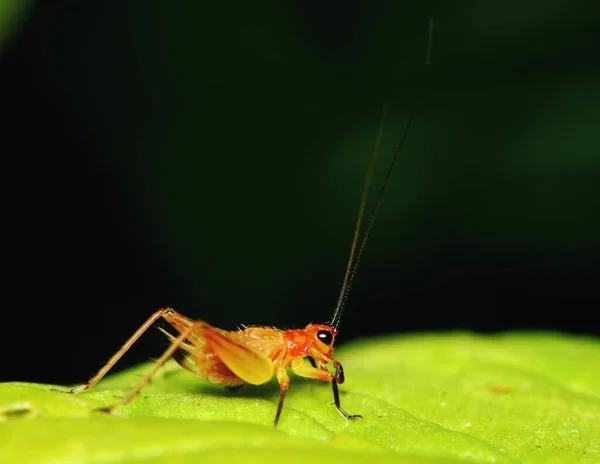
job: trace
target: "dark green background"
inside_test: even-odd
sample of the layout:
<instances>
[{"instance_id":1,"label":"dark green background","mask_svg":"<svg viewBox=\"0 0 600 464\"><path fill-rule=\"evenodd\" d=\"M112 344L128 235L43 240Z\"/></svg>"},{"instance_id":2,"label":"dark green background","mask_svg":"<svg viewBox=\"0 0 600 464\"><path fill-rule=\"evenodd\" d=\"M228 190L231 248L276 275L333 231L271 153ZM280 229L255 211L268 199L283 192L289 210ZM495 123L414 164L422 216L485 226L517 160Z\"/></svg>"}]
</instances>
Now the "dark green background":
<instances>
[{"instance_id":1,"label":"dark green background","mask_svg":"<svg viewBox=\"0 0 600 464\"><path fill-rule=\"evenodd\" d=\"M131 0L100 2L59 1L38 3L2 53L0 64L0 100L7 119L2 126L5 253L4 327L7 348L15 353L0 375L3 380L78 382L92 374L156 308L171 304L182 313L231 330L241 323L292 327L328 320L336 300L345 266L368 157L375 138L382 101L391 105L376 183L380 181L412 107L418 112L365 254L342 328L340 341L382 332L447 329L500 330L515 328L540 328L599 333L594 314L598 311L600 176L600 33L593 16L594 2L540 1L251 1L228 2ZM153 330L122 365L157 356L166 342ZM422 74L429 16L436 18L432 68Z\"/></svg>"}]
</instances>

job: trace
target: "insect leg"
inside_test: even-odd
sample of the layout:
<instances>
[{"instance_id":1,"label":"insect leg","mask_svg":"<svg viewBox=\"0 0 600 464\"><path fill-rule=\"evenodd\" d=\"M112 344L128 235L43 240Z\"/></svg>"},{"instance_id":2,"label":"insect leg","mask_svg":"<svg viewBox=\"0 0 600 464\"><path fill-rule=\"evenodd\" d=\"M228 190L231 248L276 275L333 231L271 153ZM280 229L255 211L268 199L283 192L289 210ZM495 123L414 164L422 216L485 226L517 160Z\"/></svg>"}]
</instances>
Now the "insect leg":
<instances>
[{"instance_id":1,"label":"insect leg","mask_svg":"<svg viewBox=\"0 0 600 464\"><path fill-rule=\"evenodd\" d=\"M336 361L332 361L335 368L335 375L331 377L332 391L333 389L334 402L338 411L345 419L353 421L359 418L363 417L360 415L351 415L346 412L342 407L340 403L339 394L338 384L343 383L345 379L342 365Z\"/></svg>"},{"instance_id":2,"label":"insect leg","mask_svg":"<svg viewBox=\"0 0 600 464\"><path fill-rule=\"evenodd\" d=\"M225 386L228 390L232 392L235 391L244 386L244 384L241 384L237 385L227 385Z\"/></svg>"},{"instance_id":3,"label":"insect leg","mask_svg":"<svg viewBox=\"0 0 600 464\"><path fill-rule=\"evenodd\" d=\"M352 421L363 417L360 415L350 415L341 406L339 395L338 383L343 383L344 379L343 369L340 363L336 361L332 361L337 372L333 376L324 366L321 368L314 368L303 364L301 358L297 358L292 361L291 367L294 373L297 375L308 378L325 381L331 381L335 405L338 411L346 420L350 420Z\"/></svg>"},{"instance_id":4,"label":"insect leg","mask_svg":"<svg viewBox=\"0 0 600 464\"><path fill-rule=\"evenodd\" d=\"M281 368L277 370L277 377L280 387L280 394L277 409L276 415L274 421L274 425L277 426L281 413L283 406L285 395L289 387L290 381L289 377L287 374L285 369Z\"/></svg>"},{"instance_id":5,"label":"insect leg","mask_svg":"<svg viewBox=\"0 0 600 464\"><path fill-rule=\"evenodd\" d=\"M170 308L164 308L155 312L131 337L89 381L75 387L67 392L70 393L75 394L86 390L92 387L105 376L108 372L119 360L125 353L138 339L153 323L167 313L174 310Z\"/></svg>"},{"instance_id":6,"label":"insect leg","mask_svg":"<svg viewBox=\"0 0 600 464\"><path fill-rule=\"evenodd\" d=\"M139 394L142 389L146 386L152 377L176 351L181 345L202 322L198 322L189 326L176 338L162 355L155 363L148 373L143 378L135 388L125 397L116 403L100 410L104 412L111 412L116 408L128 404L133 398Z\"/></svg>"}]
</instances>

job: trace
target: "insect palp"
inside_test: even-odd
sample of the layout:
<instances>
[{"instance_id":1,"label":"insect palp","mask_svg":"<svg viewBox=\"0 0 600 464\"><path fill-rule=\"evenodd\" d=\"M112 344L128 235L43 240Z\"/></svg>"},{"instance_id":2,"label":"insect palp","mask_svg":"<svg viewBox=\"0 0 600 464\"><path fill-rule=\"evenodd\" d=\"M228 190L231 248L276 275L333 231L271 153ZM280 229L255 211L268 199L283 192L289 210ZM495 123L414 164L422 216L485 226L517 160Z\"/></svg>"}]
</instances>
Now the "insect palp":
<instances>
[{"instance_id":1,"label":"insect palp","mask_svg":"<svg viewBox=\"0 0 600 464\"><path fill-rule=\"evenodd\" d=\"M335 372L334 377L338 384L343 384L345 381L345 377L343 368L342 364L336 361L334 364L335 370Z\"/></svg>"}]
</instances>

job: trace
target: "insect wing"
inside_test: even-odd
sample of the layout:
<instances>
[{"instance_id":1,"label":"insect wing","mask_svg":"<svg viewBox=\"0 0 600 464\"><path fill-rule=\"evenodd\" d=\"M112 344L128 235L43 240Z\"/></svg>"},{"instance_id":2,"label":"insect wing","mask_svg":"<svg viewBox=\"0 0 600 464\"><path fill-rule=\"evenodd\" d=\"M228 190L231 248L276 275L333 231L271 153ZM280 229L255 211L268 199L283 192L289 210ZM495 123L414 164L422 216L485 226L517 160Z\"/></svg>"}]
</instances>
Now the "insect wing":
<instances>
[{"instance_id":1,"label":"insect wing","mask_svg":"<svg viewBox=\"0 0 600 464\"><path fill-rule=\"evenodd\" d=\"M226 336L213 329L206 332L205 337L213 351L234 374L249 384L259 385L265 383L270 380L273 375L273 365L271 359L263 353L251 347L232 340Z\"/></svg>"}]
</instances>

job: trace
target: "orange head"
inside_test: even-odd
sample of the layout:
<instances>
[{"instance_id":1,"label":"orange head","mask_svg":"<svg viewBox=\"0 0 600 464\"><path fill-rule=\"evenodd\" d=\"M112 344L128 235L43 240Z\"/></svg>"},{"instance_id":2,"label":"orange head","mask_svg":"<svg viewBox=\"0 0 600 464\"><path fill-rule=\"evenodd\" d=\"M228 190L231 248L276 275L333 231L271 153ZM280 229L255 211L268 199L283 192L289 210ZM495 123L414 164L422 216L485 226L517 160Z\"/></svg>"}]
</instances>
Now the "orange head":
<instances>
[{"instance_id":1,"label":"orange head","mask_svg":"<svg viewBox=\"0 0 600 464\"><path fill-rule=\"evenodd\" d=\"M305 331L308 336L308 351L307 355L311 356L316 362L326 363L330 362L332 358L334 350L334 341L338 331L330 325L314 324L308 324L305 329Z\"/></svg>"}]
</instances>

